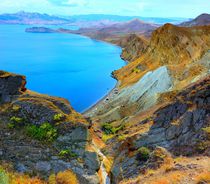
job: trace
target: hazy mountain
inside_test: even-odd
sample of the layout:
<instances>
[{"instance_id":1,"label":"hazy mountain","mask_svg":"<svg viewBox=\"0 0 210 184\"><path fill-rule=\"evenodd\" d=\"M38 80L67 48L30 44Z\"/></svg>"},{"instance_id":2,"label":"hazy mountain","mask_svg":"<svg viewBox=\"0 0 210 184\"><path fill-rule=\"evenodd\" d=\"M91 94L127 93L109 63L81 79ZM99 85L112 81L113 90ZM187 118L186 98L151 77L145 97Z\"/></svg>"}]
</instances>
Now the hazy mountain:
<instances>
[{"instance_id":1,"label":"hazy mountain","mask_svg":"<svg viewBox=\"0 0 210 184\"><path fill-rule=\"evenodd\" d=\"M180 26L190 27L193 26L199 26L206 25L210 25L210 14L202 14L200 15L194 19L193 20L181 23Z\"/></svg>"},{"instance_id":2,"label":"hazy mountain","mask_svg":"<svg viewBox=\"0 0 210 184\"><path fill-rule=\"evenodd\" d=\"M168 18L154 17L150 17L132 16L125 16L113 15L95 14L92 14L88 15L77 15L69 17L67 18L70 18L75 21L82 21L80 22L87 21L93 21L108 20L118 22L122 22L129 21L133 19L139 19L146 22L154 23L159 24L170 23L177 24L187 20L186 18Z\"/></svg>"},{"instance_id":3,"label":"hazy mountain","mask_svg":"<svg viewBox=\"0 0 210 184\"><path fill-rule=\"evenodd\" d=\"M76 25L80 27L87 27L91 25L93 26L97 26L102 25L100 26L113 24L117 22L125 22L130 21L134 19L139 19L143 21L152 23L159 24L169 23L178 24L184 21L186 21L186 18L164 18L133 16L129 16L109 15L97 14L83 15L63 16L59 15L57 16L45 14L37 13L35 12L33 13L21 11L13 14L5 13L7 14L1 14L0 17L0 24L72 24Z\"/></svg>"},{"instance_id":4,"label":"hazy mountain","mask_svg":"<svg viewBox=\"0 0 210 184\"><path fill-rule=\"evenodd\" d=\"M56 17L58 16L53 16L46 14L34 13L30 13L22 11L14 14L4 14L0 15L0 24L63 24L69 22L69 20L64 18Z\"/></svg>"}]
</instances>

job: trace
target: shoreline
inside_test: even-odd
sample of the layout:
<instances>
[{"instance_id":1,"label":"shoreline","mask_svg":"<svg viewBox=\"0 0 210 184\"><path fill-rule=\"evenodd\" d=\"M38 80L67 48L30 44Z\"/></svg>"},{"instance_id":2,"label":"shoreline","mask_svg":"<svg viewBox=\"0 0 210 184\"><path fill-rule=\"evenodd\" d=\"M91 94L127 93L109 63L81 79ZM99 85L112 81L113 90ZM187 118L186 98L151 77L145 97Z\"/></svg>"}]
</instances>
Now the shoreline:
<instances>
[{"instance_id":1,"label":"shoreline","mask_svg":"<svg viewBox=\"0 0 210 184\"><path fill-rule=\"evenodd\" d=\"M93 110L97 108L97 106L98 106L103 104L108 97L109 100L112 95L113 97L113 93L115 93L117 89L118 92L118 86L120 85L120 81L117 80L116 85L107 93L100 99L97 101L92 105L86 109L84 111L80 112L85 118L87 113L88 114L95 111ZM68 32L69 31L64 32L66 31L59 31L59 29L57 30L52 29L52 30L56 31L52 33L63 34L71 34L80 36L96 41L112 45L112 46L117 47L121 49L121 54L119 56L122 60L123 61L125 62L125 67L129 62L125 60L121 57L123 49L120 45L116 44L115 43L100 39L96 39L96 38L81 34L76 33L72 32L74 31L70 32L71 30ZM27 33L29 33L26 30L24 31ZM36 32L32 32L30 33L34 33ZM86 116L89 117L91 116Z\"/></svg>"},{"instance_id":2,"label":"shoreline","mask_svg":"<svg viewBox=\"0 0 210 184\"><path fill-rule=\"evenodd\" d=\"M108 98L109 100L112 95L113 97L113 92L114 94L116 89L117 91L120 84L120 83L118 80L117 82L113 89L112 89L106 94L105 95L105 96L98 100L98 101L88 108L81 113L85 118L87 113L88 114L94 111L94 109L98 108L96 107L104 103L106 102L104 101ZM89 117L88 115L87 117Z\"/></svg>"}]
</instances>

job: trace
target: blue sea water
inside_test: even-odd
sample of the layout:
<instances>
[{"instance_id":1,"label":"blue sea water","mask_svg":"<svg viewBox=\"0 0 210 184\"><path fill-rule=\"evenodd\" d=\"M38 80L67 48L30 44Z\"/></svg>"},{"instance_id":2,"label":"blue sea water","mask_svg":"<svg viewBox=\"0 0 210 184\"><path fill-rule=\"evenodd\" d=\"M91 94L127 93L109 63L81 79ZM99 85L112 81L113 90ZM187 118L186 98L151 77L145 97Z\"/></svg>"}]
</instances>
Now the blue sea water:
<instances>
[{"instance_id":1,"label":"blue sea water","mask_svg":"<svg viewBox=\"0 0 210 184\"><path fill-rule=\"evenodd\" d=\"M121 49L116 46L77 35L69 34L63 34L29 33L25 33L26 25L0 25L0 69L25 75L27 78L27 88L37 92L60 97L64 97L70 101L72 106L78 111L81 112L88 108L99 100L115 86L116 82L110 75L112 71L121 68L125 63L120 57Z\"/></svg>"}]
</instances>

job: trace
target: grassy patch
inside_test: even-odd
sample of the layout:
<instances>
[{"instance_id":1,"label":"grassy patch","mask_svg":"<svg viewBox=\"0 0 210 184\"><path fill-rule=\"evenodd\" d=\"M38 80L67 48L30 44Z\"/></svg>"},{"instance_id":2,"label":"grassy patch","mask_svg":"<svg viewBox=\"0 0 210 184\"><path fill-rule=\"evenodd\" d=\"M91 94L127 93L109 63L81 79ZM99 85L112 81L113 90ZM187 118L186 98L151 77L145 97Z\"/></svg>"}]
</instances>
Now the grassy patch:
<instances>
[{"instance_id":1,"label":"grassy patch","mask_svg":"<svg viewBox=\"0 0 210 184\"><path fill-rule=\"evenodd\" d=\"M13 117L10 118L10 122L8 124L8 128L12 129L18 127L23 126L25 122L23 118L21 118L13 116Z\"/></svg>"},{"instance_id":2,"label":"grassy patch","mask_svg":"<svg viewBox=\"0 0 210 184\"><path fill-rule=\"evenodd\" d=\"M54 121L58 122L63 120L64 119L64 115L60 113L59 114L55 114L53 118Z\"/></svg>"},{"instance_id":3,"label":"grassy patch","mask_svg":"<svg viewBox=\"0 0 210 184\"><path fill-rule=\"evenodd\" d=\"M119 127L114 127L109 123L106 123L102 124L102 129L105 133L107 135L111 134L115 134L116 133L124 128L124 125L120 125Z\"/></svg>"},{"instance_id":4,"label":"grassy patch","mask_svg":"<svg viewBox=\"0 0 210 184\"><path fill-rule=\"evenodd\" d=\"M59 153L59 157L64 158L74 158L78 156L77 154L73 152L69 149L65 149L67 150L61 150Z\"/></svg>"},{"instance_id":5,"label":"grassy patch","mask_svg":"<svg viewBox=\"0 0 210 184\"><path fill-rule=\"evenodd\" d=\"M104 134L102 135L102 139L105 143L106 142L110 139L114 137L114 135L113 134L107 135L108 134Z\"/></svg>"},{"instance_id":6,"label":"grassy patch","mask_svg":"<svg viewBox=\"0 0 210 184\"><path fill-rule=\"evenodd\" d=\"M27 135L35 139L42 141L50 142L54 141L57 137L57 129L55 129L52 125L48 123L45 123L40 126L33 125L29 125L26 127L26 131Z\"/></svg>"}]
</instances>

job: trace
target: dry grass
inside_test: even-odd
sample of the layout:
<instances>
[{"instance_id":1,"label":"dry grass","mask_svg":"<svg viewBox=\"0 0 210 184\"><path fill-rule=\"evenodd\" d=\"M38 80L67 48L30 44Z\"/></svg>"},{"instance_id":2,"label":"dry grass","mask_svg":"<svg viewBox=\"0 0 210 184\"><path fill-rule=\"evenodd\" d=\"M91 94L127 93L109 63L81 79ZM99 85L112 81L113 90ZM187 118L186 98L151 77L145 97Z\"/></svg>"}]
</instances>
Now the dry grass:
<instances>
[{"instance_id":1,"label":"dry grass","mask_svg":"<svg viewBox=\"0 0 210 184\"><path fill-rule=\"evenodd\" d=\"M196 184L205 183L206 184L210 184L210 171L208 172L204 172L199 175L195 178Z\"/></svg>"},{"instance_id":2,"label":"dry grass","mask_svg":"<svg viewBox=\"0 0 210 184\"><path fill-rule=\"evenodd\" d=\"M50 176L48 181L44 181L36 177L29 177L28 175L16 173L2 167L0 167L0 184L79 184L79 183L76 176L72 171L68 170L63 172L59 172L57 175L53 174Z\"/></svg>"},{"instance_id":3,"label":"dry grass","mask_svg":"<svg viewBox=\"0 0 210 184\"><path fill-rule=\"evenodd\" d=\"M58 173L56 177L56 184L78 184L78 181L76 176L72 171L68 170L67 171L61 172Z\"/></svg>"}]
</instances>

